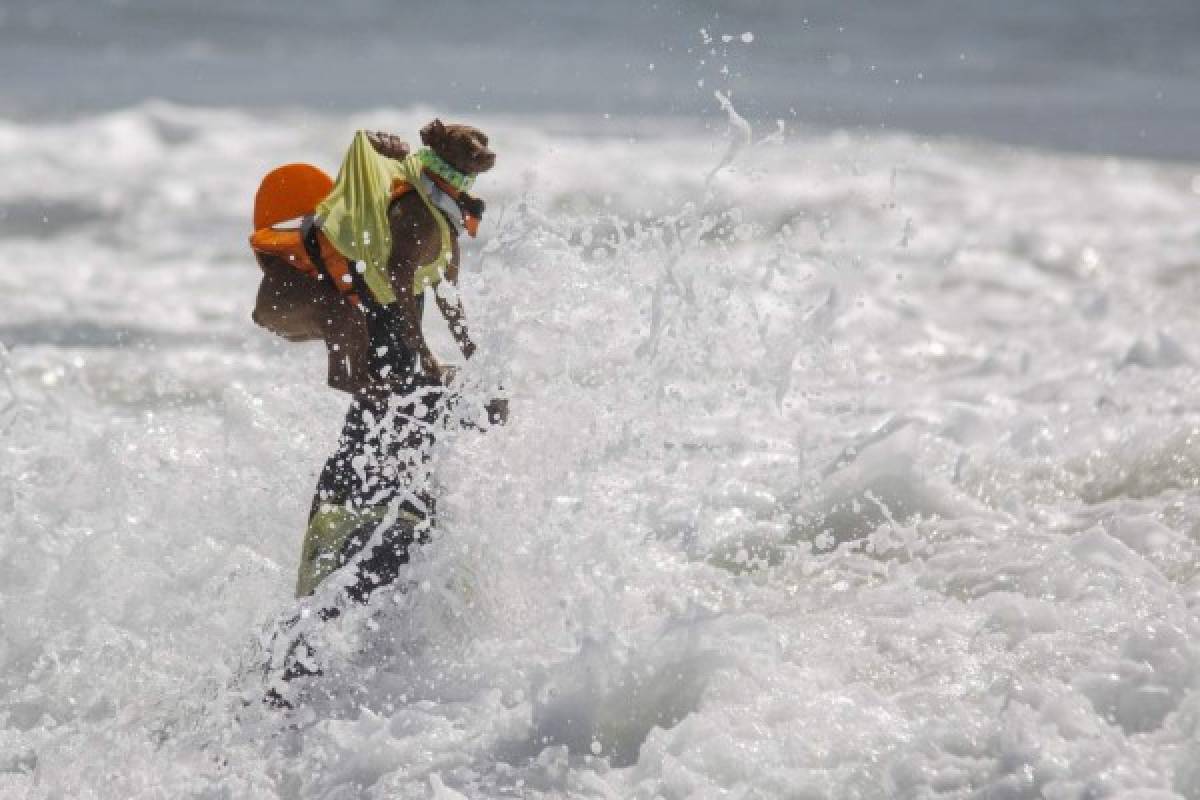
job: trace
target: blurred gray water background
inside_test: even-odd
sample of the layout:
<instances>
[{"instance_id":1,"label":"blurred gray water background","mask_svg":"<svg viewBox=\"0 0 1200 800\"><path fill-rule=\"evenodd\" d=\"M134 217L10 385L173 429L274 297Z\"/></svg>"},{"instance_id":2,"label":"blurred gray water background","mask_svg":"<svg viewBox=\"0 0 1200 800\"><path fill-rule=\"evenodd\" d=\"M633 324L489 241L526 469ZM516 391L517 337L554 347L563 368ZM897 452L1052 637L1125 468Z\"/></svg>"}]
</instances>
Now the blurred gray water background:
<instances>
[{"instance_id":1,"label":"blurred gray water background","mask_svg":"<svg viewBox=\"0 0 1200 800\"><path fill-rule=\"evenodd\" d=\"M0 9L0 115L11 118L68 117L160 99L209 106L263 107L300 106L328 112L421 104L452 112L594 115L599 126L647 116L716 114L713 89L731 89L738 109L750 119L818 126L960 134L1043 147L1178 159L1200 159L1200 2L1196 0L1063 0L1059 2L958 0L748 0L643 2L558 0L418 2L349 0L316 4L268 0L5 0Z\"/></svg>"}]
</instances>

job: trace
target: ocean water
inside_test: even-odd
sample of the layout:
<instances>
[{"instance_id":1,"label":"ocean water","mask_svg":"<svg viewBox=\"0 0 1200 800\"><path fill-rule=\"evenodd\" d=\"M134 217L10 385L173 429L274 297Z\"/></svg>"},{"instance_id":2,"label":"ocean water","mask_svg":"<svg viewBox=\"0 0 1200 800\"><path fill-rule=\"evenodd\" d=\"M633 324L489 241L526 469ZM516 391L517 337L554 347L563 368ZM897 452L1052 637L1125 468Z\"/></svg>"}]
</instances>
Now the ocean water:
<instances>
[{"instance_id":1,"label":"ocean water","mask_svg":"<svg viewBox=\"0 0 1200 800\"><path fill-rule=\"evenodd\" d=\"M0 120L0 660L0 796L39 798L713 798L1200 798L1200 330L1200 164L1052 153L919 134L843 132L744 121L730 105L720 125L642 116L606 133L571 118L478 114L501 157L476 188L490 203L480 239L465 246L462 294L481 352L463 371L468 401L504 385L513 411L507 427L445 435L435 451L444 525L407 572L409 588L323 629L328 670L301 711L281 715L259 707L261 636L297 607L290 596L310 490L339 429L346 398L324 388L322 348L276 341L248 320L259 273L244 245L256 177L283 160L309 160L333 169L353 129L379 127L413 136L432 108L348 113L200 109L153 102L71 118ZM436 348L450 356L450 337L430 326Z\"/></svg>"},{"instance_id":2,"label":"ocean water","mask_svg":"<svg viewBox=\"0 0 1200 800\"><path fill-rule=\"evenodd\" d=\"M339 115L371 108L427 104L455 114L591 114L588 128L604 128L604 116L635 119L649 115L718 116L711 91L731 92L742 116L769 126L777 120L873 133L900 130L955 134L1078 151L1200 161L1200 5L1194 1L1041 0L605 0L522 0L515 2L348 0L299 6L283 0L5 0L0 9L0 116L69 118L160 99L184 104L248 109L306 108Z\"/></svg>"}]
</instances>

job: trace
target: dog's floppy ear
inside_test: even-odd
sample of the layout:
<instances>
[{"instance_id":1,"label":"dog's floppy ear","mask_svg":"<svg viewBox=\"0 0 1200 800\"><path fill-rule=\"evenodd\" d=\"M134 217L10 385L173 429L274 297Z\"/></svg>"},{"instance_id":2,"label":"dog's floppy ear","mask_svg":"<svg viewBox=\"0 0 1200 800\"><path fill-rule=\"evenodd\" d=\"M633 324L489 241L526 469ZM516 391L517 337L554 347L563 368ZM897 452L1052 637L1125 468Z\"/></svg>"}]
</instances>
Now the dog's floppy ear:
<instances>
[{"instance_id":1,"label":"dog's floppy ear","mask_svg":"<svg viewBox=\"0 0 1200 800\"><path fill-rule=\"evenodd\" d=\"M420 130L421 142L430 147L436 147L436 145L444 136L446 132L444 125L439 118L436 118Z\"/></svg>"}]
</instances>

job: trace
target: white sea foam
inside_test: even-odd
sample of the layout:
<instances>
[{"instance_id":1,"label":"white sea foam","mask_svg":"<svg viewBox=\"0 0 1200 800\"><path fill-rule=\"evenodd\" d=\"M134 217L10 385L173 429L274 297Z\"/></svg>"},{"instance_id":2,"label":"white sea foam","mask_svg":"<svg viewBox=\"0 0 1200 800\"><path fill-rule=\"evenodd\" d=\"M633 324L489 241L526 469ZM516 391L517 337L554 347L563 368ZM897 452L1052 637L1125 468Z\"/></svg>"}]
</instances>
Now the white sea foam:
<instances>
[{"instance_id":1,"label":"white sea foam","mask_svg":"<svg viewBox=\"0 0 1200 800\"><path fill-rule=\"evenodd\" d=\"M443 528L408 573L412 589L326 628L331 667L307 708L287 718L240 702L257 696L258 631L287 612L310 489L340 425L345 399L324 388L321 350L275 342L248 320L258 273L243 244L255 178L277 162L308 159L332 168L355 126L414 133L429 111L259 117L154 105L62 124L0 123L0 779L0 795L42 797L960 797L1199 797L1200 663L1200 412L1197 397L1200 201L1190 186L1197 167L1031 153L959 142L794 133L749 145L707 183L727 144L721 136L647 124L632 138L597 138L558 120L484 119L501 159L477 187L490 204L481 242L467 246L462 294L482 351L464 377L480 391L503 382L514 409L507 428L449 435L438 446Z\"/></svg>"}]
</instances>

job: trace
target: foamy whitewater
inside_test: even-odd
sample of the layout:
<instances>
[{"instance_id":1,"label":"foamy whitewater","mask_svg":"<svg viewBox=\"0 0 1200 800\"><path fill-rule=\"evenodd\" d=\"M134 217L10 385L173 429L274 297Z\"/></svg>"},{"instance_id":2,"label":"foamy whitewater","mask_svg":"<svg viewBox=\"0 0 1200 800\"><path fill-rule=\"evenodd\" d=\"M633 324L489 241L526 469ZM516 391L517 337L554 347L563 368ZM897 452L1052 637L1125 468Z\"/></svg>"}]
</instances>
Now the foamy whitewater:
<instances>
[{"instance_id":1,"label":"foamy whitewater","mask_svg":"<svg viewBox=\"0 0 1200 800\"><path fill-rule=\"evenodd\" d=\"M462 294L481 352L463 371L468 399L504 385L513 413L506 428L449 433L436 446L443 524L407 573L408 593L387 593L323 631L330 666L305 707L285 715L260 707L262 637L297 607L291 595L311 488L338 434L347 398L323 387L324 350L275 340L248 319L259 273L245 245L252 194L261 173L283 161L310 160L332 170L356 127L383 128L414 137L430 108L341 116L196 110L154 104L62 122L0 122L0 782L0 798L496 798L1200 798L1200 325L1200 166L1059 155L893 133L875 138L729 121L707 130L645 120L618 133L587 135L564 119L478 117L501 157L476 188L490 204L480 240L466 245ZM438 351L453 354L449 335L429 324Z\"/></svg>"}]
</instances>

